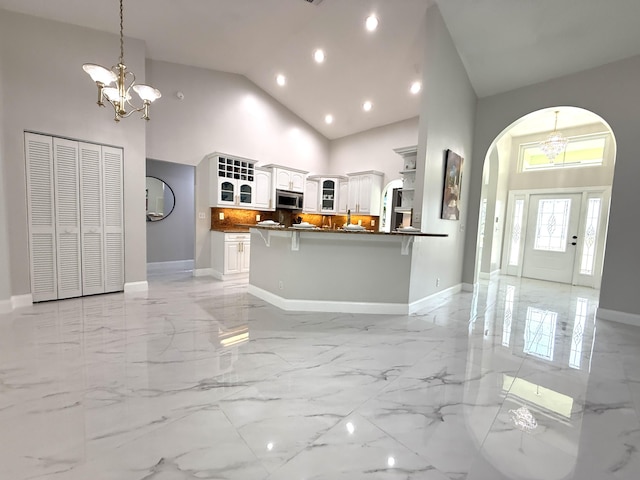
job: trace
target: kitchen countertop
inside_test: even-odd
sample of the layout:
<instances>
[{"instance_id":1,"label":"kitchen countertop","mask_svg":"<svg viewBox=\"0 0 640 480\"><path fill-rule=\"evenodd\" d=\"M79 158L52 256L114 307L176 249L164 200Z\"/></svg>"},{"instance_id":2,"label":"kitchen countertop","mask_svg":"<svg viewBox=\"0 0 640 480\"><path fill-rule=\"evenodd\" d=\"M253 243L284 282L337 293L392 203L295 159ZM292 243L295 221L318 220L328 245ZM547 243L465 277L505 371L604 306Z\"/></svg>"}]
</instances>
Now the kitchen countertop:
<instances>
[{"instance_id":1,"label":"kitchen countertop","mask_svg":"<svg viewBox=\"0 0 640 480\"><path fill-rule=\"evenodd\" d=\"M320 227L312 228L302 228L286 227L278 225L277 226L259 225L253 224L255 225L243 225L238 227L254 228L266 230L285 231L302 232L325 233L351 234L384 235L405 235L425 237L447 237L448 234L439 233L411 232L401 232L397 231L391 232L382 232L371 230L352 230L336 229L318 228Z\"/></svg>"}]
</instances>

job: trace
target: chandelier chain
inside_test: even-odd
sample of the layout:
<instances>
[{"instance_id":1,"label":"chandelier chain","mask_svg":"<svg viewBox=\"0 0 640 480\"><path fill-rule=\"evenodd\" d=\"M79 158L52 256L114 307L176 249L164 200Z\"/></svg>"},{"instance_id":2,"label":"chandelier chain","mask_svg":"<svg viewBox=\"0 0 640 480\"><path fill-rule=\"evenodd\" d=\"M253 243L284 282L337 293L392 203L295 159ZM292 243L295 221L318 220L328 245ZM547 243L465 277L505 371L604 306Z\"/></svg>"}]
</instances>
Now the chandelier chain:
<instances>
[{"instance_id":1,"label":"chandelier chain","mask_svg":"<svg viewBox=\"0 0 640 480\"><path fill-rule=\"evenodd\" d=\"M120 0L120 64L124 64L123 57L124 59L124 49L123 28L123 0Z\"/></svg>"}]
</instances>

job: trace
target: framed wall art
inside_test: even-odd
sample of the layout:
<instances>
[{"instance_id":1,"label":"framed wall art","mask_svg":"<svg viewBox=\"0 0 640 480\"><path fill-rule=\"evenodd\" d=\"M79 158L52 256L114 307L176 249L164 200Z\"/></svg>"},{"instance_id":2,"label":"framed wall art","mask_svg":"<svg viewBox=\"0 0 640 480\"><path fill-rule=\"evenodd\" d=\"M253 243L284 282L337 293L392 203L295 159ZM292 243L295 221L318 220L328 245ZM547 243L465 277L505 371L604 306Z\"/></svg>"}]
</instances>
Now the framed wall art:
<instances>
[{"instance_id":1,"label":"framed wall art","mask_svg":"<svg viewBox=\"0 0 640 480\"><path fill-rule=\"evenodd\" d=\"M459 220L460 216L460 204L462 180L462 171L464 159L462 157L451 150L445 150L445 171L443 193L443 198L441 218L449 220Z\"/></svg>"}]
</instances>

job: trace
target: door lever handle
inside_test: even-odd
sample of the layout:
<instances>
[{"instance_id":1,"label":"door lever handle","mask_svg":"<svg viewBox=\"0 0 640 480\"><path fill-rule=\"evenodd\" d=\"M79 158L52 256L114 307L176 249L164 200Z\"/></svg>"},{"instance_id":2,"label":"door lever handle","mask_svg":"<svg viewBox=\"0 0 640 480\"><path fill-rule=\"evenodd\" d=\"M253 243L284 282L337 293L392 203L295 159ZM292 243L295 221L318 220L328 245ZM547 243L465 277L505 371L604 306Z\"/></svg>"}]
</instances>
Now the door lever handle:
<instances>
[{"instance_id":1,"label":"door lever handle","mask_svg":"<svg viewBox=\"0 0 640 480\"><path fill-rule=\"evenodd\" d=\"M574 240L578 238L575 234L574 236L571 237L574 239Z\"/></svg>"},{"instance_id":2,"label":"door lever handle","mask_svg":"<svg viewBox=\"0 0 640 480\"><path fill-rule=\"evenodd\" d=\"M577 242L571 242L571 245L575 245L573 246L577 245Z\"/></svg>"}]
</instances>

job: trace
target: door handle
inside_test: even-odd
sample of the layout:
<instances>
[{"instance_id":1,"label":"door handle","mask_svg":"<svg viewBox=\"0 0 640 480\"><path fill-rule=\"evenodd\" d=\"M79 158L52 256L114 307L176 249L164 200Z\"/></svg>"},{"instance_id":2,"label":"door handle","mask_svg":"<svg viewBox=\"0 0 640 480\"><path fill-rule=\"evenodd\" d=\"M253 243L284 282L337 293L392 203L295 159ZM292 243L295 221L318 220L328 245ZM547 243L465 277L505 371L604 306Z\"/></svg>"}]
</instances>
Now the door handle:
<instances>
[{"instance_id":1,"label":"door handle","mask_svg":"<svg viewBox=\"0 0 640 480\"><path fill-rule=\"evenodd\" d=\"M571 237L574 239L574 240L578 238L575 234L574 236Z\"/></svg>"},{"instance_id":2,"label":"door handle","mask_svg":"<svg viewBox=\"0 0 640 480\"><path fill-rule=\"evenodd\" d=\"M577 245L577 242L571 242L571 245L575 245L573 246Z\"/></svg>"}]
</instances>

